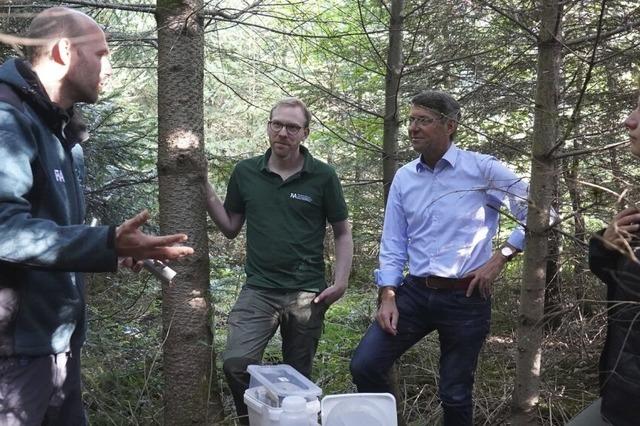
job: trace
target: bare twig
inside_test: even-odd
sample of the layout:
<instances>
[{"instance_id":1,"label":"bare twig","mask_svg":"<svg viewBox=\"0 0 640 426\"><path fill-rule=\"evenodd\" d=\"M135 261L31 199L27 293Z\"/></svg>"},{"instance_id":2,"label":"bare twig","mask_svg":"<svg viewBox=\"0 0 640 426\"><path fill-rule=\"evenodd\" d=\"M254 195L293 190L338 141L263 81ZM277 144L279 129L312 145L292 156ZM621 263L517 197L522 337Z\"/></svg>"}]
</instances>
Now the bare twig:
<instances>
[{"instance_id":1,"label":"bare twig","mask_svg":"<svg viewBox=\"0 0 640 426\"><path fill-rule=\"evenodd\" d=\"M578 116L581 112L582 102L587 88L590 82L593 69L596 59L596 55L600 39L606 7L606 0L602 0L600 14L598 20L596 36L588 66L587 72L579 93L578 99L572 113L569 124L565 130L563 137L558 140L547 153L546 155L552 155L557 149L563 145L567 137L573 130L576 124Z\"/></svg>"}]
</instances>

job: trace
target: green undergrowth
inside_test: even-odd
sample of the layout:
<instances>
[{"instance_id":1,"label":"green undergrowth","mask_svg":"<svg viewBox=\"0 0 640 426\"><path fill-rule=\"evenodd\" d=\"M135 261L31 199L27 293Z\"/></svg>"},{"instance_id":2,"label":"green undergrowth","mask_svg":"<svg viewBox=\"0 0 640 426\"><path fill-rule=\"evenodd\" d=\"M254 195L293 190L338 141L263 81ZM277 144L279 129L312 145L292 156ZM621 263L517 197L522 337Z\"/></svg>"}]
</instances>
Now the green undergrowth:
<instances>
[{"instance_id":1,"label":"green undergrowth","mask_svg":"<svg viewBox=\"0 0 640 426\"><path fill-rule=\"evenodd\" d=\"M160 297L158 287L151 282L135 282L127 275L126 286L122 276L114 282L97 283L90 301L91 321L89 334L83 357L85 390L84 396L92 425L162 424L162 370ZM562 425L597 396L596 366L602 339L603 314L601 304L596 303L589 319L580 313L578 303L568 303L557 328L546 330L543 346L539 424ZM516 336L519 284L508 272L494 286L492 329L480 356L474 392L475 406L475 425L508 425L515 370ZM376 307L376 289L370 284L351 286L346 295L328 310L314 365L313 380L322 388L325 395L355 392L349 371L349 364L352 354L373 318ZM400 396L398 407L408 425L438 425L441 415L437 393L439 351L437 335L433 334L426 338L405 354L398 364ZM234 270L212 282L214 349L218 355L217 364L219 382L212 387L221 393L227 417L217 424L234 425L233 405L223 377L220 358L226 340L226 319L239 290L242 279L241 270ZM275 334L265 353L264 362L281 363L279 332ZM119 308L112 302L117 299Z\"/></svg>"}]
</instances>

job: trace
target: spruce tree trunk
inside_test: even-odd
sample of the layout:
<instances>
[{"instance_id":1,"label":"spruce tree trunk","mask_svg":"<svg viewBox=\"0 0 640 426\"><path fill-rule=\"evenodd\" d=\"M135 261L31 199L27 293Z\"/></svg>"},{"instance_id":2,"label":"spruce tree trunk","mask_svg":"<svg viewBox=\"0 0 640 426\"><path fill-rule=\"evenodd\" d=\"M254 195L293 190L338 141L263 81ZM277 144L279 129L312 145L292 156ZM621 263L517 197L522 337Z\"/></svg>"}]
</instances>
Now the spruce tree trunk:
<instances>
[{"instance_id":1,"label":"spruce tree trunk","mask_svg":"<svg viewBox=\"0 0 640 426\"><path fill-rule=\"evenodd\" d=\"M532 145L532 166L527 225L528 231L524 261L517 334L516 375L512 409L514 425L536 424L535 415L540 392L539 390L542 352L543 322L546 273L546 261L548 250L549 209L552 201L553 183L557 177L554 159L550 154L558 136L558 112L559 78L562 49L561 39L562 7L558 0L542 0L541 5L541 29L538 38L538 61L533 140Z\"/></svg>"},{"instance_id":2,"label":"spruce tree trunk","mask_svg":"<svg viewBox=\"0 0 640 426\"><path fill-rule=\"evenodd\" d=\"M163 349L164 393L164 425L202 425L214 423L213 416L222 411L217 398L211 399L211 385L217 383L214 377L214 354L212 349L211 308L208 286L209 280L208 241L206 229L206 211L202 184L206 175L206 160L204 152L203 121L203 75L204 39L202 21L198 14L202 7L202 0L158 0L156 17L158 28L158 159L160 223L162 233L185 232L189 237L189 244L194 247L196 254L173 266L179 274L171 284L163 284L163 325L165 341Z\"/></svg>"},{"instance_id":3,"label":"spruce tree trunk","mask_svg":"<svg viewBox=\"0 0 640 426\"><path fill-rule=\"evenodd\" d=\"M564 160L565 164L563 168L569 196L574 214L573 222L574 228L574 236L577 241L587 243L588 237L584 218L582 212L583 207L582 194L580 190L579 180L581 179L580 172L580 159L577 157ZM573 261L574 277L573 284L575 300L582 312L586 313L592 310L585 300L586 280L585 271L588 270L587 258L584 254L584 247L577 243L573 243L575 260ZM575 142L572 148L576 150L582 147Z\"/></svg>"},{"instance_id":4,"label":"spruce tree trunk","mask_svg":"<svg viewBox=\"0 0 640 426\"><path fill-rule=\"evenodd\" d=\"M398 106L398 96L402 74L403 65L402 42L403 18L402 13L404 6L404 0L391 0L391 13L389 27L389 45L386 65L387 65L385 81L385 107L383 137L383 180L384 202L386 203L392 180L397 168L397 158L399 123Z\"/></svg>"},{"instance_id":5,"label":"spruce tree trunk","mask_svg":"<svg viewBox=\"0 0 640 426\"><path fill-rule=\"evenodd\" d=\"M548 255L546 261L546 277L544 313L545 317L546 330L553 331L560 327L562 322L561 312L564 308L561 291L563 285L562 272L560 267L561 241L558 234L550 233L548 241ZM555 180L552 184L553 199L552 206L556 211L560 211L560 196L559 181Z\"/></svg>"},{"instance_id":6,"label":"spruce tree trunk","mask_svg":"<svg viewBox=\"0 0 640 426\"><path fill-rule=\"evenodd\" d=\"M403 19L402 13L404 6L405 0L391 0L389 28L389 45L387 54L385 84L385 106L383 136L383 194L385 207L387 201L390 188L393 178L398 167L397 161L398 139L400 119L399 118L398 97L403 66L403 55L402 51L403 35ZM389 372L392 389L396 399L399 426L404 426L405 422L402 416L402 403L399 372L399 368L396 363Z\"/></svg>"}]
</instances>

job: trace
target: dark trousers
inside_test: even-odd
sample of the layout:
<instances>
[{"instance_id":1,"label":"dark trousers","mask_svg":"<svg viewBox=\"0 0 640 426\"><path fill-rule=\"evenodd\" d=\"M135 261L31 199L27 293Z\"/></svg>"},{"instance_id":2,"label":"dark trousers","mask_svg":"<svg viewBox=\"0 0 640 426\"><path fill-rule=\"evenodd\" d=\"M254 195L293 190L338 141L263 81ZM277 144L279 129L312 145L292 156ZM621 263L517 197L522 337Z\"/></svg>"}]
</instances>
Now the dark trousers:
<instances>
[{"instance_id":1,"label":"dark trousers","mask_svg":"<svg viewBox=\"0 0 640 426\"><path fill-rule=\"evenodd\" d=\"M7 426L83 426L87 424L81 397L80 356L80 348L76 347L71 352L52 355L38 356L22 356L0 357L0 425Z\"/></svg>"},{"instance_id":2,"label":"dark trousers","mask_svg":"<svg viewBox=\"0 0 640 426\"><path fill-rule=\"evenodd\" d=\"M370 326L355 352L350 365L352 375L359 392L391 392L388 374L394 362L408 349L434 330L438 332L440 346L439 395L443 408L445 426L464 426L473 424L472 388L479 353L490 328L491 301L482 299L477 293L467 299L463 290L433 290L412 282L408 276L397 292L396 302L399 313L398 334L394 336L383 331L376 321Z\"/></svg>"},{"instance_id":3,"label":"dark trousers","mask_svg":"<svg viewBox=\"0 0 640 426\"><path fill-rule=\"evenodd\" d=\"M229 315L227 343L223 358L223 369L234 400L237 414L241 423L248 424L247 415L247 407L244 401L244 392L249 386L250 377L246 370L249 364L260 364L267 344L279 327L282 339L282 352L283 362L290 365L302 374L308 377L311 375L312 363L322 331L324 316L327 306L323 303L317 304L312 301L317 293L302 291L285 292L246 286L241 290L235 305Z\"/></svg>"}]
</instances>

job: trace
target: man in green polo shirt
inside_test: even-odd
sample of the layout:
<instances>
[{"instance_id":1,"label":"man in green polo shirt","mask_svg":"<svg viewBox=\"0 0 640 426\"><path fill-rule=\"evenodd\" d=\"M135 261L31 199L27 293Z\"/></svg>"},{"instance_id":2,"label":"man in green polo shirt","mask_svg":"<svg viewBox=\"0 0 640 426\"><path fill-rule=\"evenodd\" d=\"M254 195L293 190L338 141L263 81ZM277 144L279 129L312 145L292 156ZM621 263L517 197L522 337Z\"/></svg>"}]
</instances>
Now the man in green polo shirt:
<instances>
[{"instance_id":1,"label":"man in green polo shirt","mask_svg":"<svg viewBox=\"0 0 640 426\"><path fill-rule=\"evenodd\" d=\"M267 129L270 147L264 155L241 161L236 166L230 179L224 205L207 181L207 208L210 216L226 238L236 238L246 218L247 253L245 269L247 279L228 318L229 329L223 367L241 422L248 424L243 396L249 384L248 364L260 363L267 343L280 326L283 360L309 378L326 309L344 294L351 266L353 245L347 210L339 180L333 168L314 158L301 143L309 134L310 113L303 102L294 98L287 98L277 103L271 111ZM326 286L323 247L327 221L332 225L336 258L333 286Z\"/></svg>"}]
</instances>

